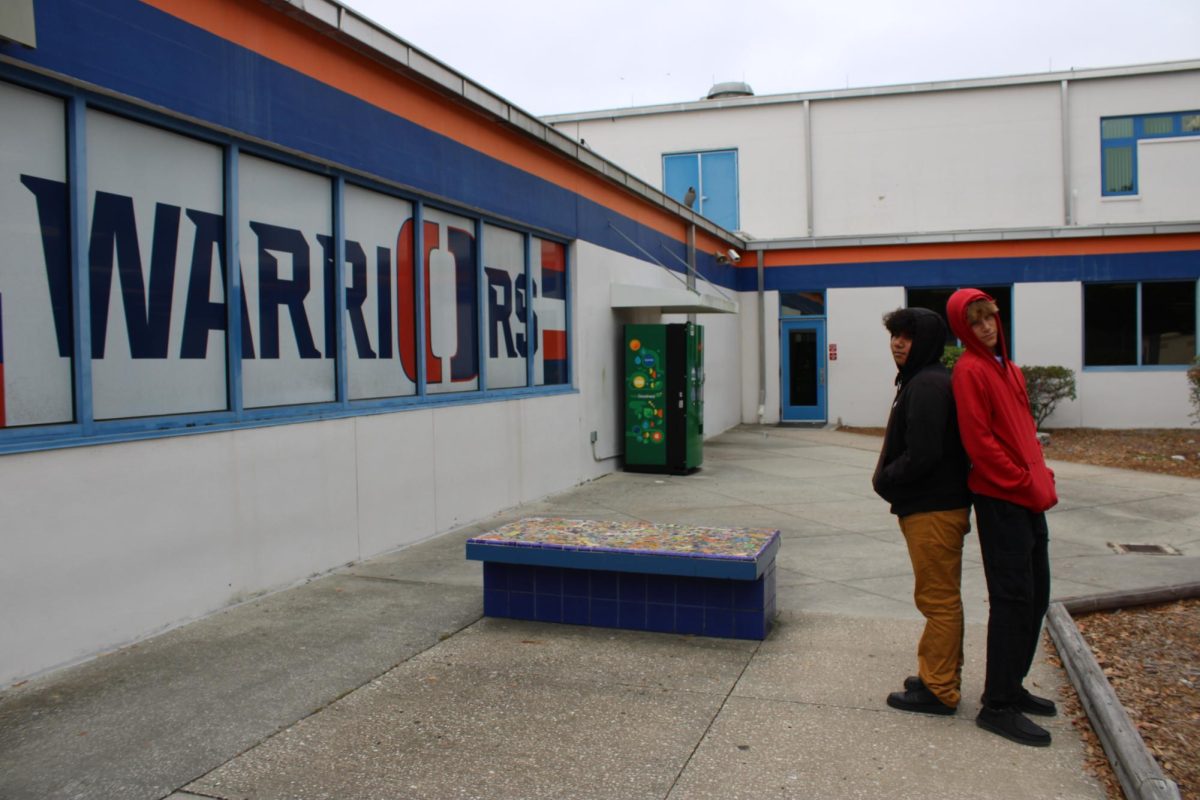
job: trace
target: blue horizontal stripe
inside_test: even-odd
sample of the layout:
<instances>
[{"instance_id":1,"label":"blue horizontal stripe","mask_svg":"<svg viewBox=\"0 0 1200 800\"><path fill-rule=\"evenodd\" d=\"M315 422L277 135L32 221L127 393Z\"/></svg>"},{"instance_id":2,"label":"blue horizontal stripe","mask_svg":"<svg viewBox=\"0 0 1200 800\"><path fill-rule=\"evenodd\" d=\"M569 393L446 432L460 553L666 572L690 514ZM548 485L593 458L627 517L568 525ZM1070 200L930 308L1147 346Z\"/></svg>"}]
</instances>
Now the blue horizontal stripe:
<instances>
[{"instance_id":1,"label":"blue horizontal stripe","mask_svg":"<svg viewBox=\"0 0 1200 800\"><path fill-rule=\"evenodd\" d=\"M580 239L645 261L646 255L612 229L615 225L661 264L676 272L685 271L686 245L600 204L420 126L135 0L41 0L35 5L39 47L32 50L0 41L0 54L82 80L250 136L364 172L571 239ZM734 271L717 266L714 255L697 252L698 270L706 279L730 289Z\"/></svg>"},{"instance_id":2,"label":"blue horizontal stripe","mask_svg":"<svg viewBox=\"0 0 1200 800\"><path fill-rule=\"evenodd\" d=\"M764 270L765 289L785 291L884 286L927 287L978 285L997 285L1032 282L1101 282L1147 280L1200 279L1200 252L1194 251L1060 256L935 260L772 267ZM739 270L736 286L737 291L754 291L757 287L755 270Z\"/></svg>"}]
</instances>

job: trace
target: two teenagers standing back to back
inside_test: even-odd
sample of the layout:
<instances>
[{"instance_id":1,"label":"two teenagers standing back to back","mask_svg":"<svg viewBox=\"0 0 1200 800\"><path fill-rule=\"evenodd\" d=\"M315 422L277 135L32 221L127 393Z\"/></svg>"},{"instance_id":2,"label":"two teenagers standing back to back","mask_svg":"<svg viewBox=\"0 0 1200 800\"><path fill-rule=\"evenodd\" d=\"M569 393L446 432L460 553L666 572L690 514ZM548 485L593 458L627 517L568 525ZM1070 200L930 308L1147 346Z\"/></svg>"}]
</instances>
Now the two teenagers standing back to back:
<instances>
[{"instance_id":1,"label":"two teenagers standing back to back","mask_svg":"<svg viewBox=\"0 0 1200 800\"><path fill-rule=\"evenodd\" d=\"M884 317L898 369L898 388L873 485L898 516L914 568L916 604L927 620L918 650L918 675L906 678L903 691L889 694L888 705L907 711L953 714L960 698L962 654L961 557L963 536L969 531L968 506L974 505L989 600L985 688L976 725L1021 744L1049 746L1050 734L1025 715L1053 716L1058 712L1053 702L1029 693L1023 685L1038 647L1042 622L1049 602L1048 531L1044 512L1057 503L1053 475L1044 462L1020 369L1010 361L994 298L975 288L956 291L946 306L951 330L966 348L950 376L940 362L946 334L939 316L921 309L900 309Z\"/></svg>"}]
</instances>

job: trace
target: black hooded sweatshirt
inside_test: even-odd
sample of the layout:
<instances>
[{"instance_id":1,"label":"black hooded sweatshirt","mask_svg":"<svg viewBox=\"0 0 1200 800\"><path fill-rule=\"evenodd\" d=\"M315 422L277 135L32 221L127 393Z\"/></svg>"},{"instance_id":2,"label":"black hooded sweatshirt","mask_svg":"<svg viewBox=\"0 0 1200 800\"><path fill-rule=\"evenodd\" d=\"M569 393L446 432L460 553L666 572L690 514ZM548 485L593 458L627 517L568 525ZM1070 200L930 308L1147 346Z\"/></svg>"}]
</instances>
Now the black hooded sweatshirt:
<instances>
[{"instance_id":1,"label":"black hooded sweatshirt","mask_svg":"<svg viewBox=\"0 0 1200 800\"><path fill-rule=\"evenodd\" d=\"M916 314L916 327L910 352L896 379L898 389L887 424L883 447L873 478L874 491L891 504L891 512L899 516L922 512L951 510L970 506L970 495L967 486L968 462L960 439L949 371L939 362L945 345L946 327L939 314L925 309L912 309Z\"/></svg>"}]
</instances>

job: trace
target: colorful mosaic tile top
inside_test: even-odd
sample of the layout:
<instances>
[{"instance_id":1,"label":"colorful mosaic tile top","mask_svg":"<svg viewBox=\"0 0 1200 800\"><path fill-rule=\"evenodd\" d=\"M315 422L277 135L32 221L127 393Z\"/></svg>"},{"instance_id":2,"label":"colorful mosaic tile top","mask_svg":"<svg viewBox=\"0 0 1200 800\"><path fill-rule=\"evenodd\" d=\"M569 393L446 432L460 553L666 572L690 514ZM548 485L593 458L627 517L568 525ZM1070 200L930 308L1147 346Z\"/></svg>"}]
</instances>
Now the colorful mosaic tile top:
<instances>
[{"instance_id":1,"label":"colorful mosaic tile top","mask_svg":"<svg viewBox=\"0 0 1200 800\"><path fill-rule=\"evenodd\" d=\"M568 550L588 550L647 555L661 555L744 560L753 561L780 535L778 530L741 528L721 528L666 524L657 525L643 522L625 522L578 520L558 518L525 518L469 540L470 543L487 545L541 547Z\"/></svg>"}]
</instances>

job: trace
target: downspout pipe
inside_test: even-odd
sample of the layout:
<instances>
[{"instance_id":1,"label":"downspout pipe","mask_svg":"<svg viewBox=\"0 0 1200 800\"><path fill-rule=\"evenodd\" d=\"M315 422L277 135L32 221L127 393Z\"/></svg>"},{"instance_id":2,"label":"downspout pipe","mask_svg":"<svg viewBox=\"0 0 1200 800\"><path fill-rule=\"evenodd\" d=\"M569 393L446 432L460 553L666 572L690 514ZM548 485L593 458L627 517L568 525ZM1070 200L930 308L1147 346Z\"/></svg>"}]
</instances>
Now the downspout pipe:
<instances>
[{"instance_id":1,"label":"downspout pipe","mask_svg":"<svg viewBox=\"0 0 1200 800\"><path fill-rule=\"evenodd\" d=\"M759 383L757 415L758 424L763 424L765 416L766 379L765 331L766 327L765 312L764 275L764 250L757 250L757 305L758 373Z\"/></svg>"}]
</instances>

